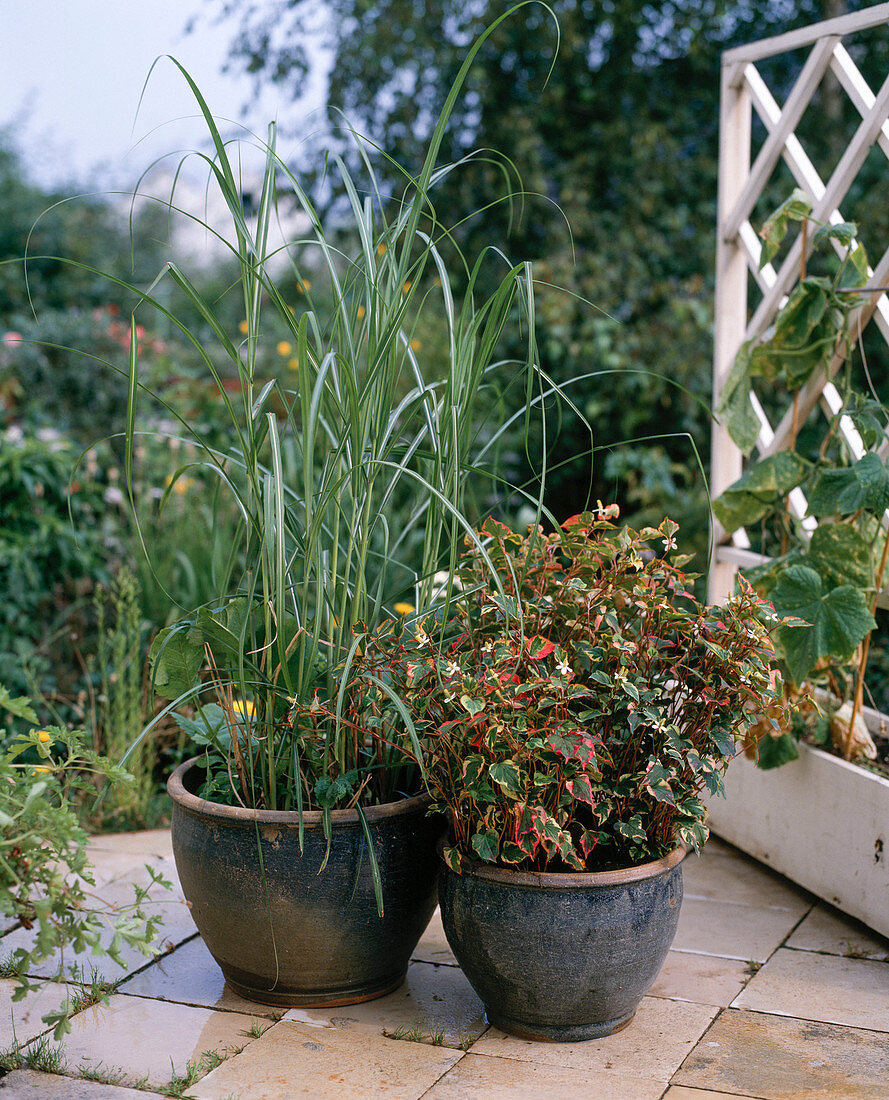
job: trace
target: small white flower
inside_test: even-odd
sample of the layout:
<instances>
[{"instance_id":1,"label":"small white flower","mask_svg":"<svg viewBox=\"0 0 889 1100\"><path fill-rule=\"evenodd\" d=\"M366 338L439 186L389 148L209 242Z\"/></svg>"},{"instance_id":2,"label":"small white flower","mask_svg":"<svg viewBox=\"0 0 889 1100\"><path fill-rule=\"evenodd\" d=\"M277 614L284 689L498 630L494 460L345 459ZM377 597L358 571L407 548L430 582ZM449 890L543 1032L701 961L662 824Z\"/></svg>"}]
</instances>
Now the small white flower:
<instances>
[{"instance_id":1,"label":"small white flower","mask_svg":"<svg viewBox=\"0 0 889 1100\"><path fill-rule=\"evenodd\" d=\"M677 541L672 535L663 539L662 541L665 551L673 550L677 548Z\"/></svg>"},{"instance_id":2,"label":"small white flower","mask_svg":"<svg viewBox=\"0 0 889 1100\"><path fill-rule=\"evenodd\" d=\"M557 662L556 666L557 670L561 676L566 677L571 674L571 669L566 659Z\"/></svg>"},{"instance_id":3,"label":"small white flower","mask_svg":"<svg viewBox=\"0 0 889 1100\"><path fill-rule=\"evenodd\" d=\"M459 665L456 661L451 660L451 661L446 662L445 668L446 672L449 676L457 676L461 674L461 669Z\"/></svg>"},{"instance_id":4,"label":"small white flower","mask_svg":"<svg viewBox=\"0 0 889 1100\"><path fill-rule=\"evenodd\" d=\"M462 592L462 583L459 577L453 576L446 570L442 570L435 573L433 577L433 587L430 594L433 601L438 601L443 600L446 596L450 587L451 592Z\"/></svg>"}]
</instances>

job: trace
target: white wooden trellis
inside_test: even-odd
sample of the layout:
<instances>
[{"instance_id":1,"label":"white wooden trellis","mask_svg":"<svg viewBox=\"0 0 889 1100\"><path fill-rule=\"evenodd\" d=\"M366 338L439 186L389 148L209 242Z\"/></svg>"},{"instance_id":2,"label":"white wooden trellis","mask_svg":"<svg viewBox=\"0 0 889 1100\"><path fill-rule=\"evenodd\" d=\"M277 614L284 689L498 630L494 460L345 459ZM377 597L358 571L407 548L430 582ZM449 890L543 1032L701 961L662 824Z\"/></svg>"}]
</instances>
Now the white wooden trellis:
<instances>
[{"instance_id":1,"label":"white wooden trellis","mask_svg":"<svg viewBox=\"0 0 889 1100\"><path fill-rule=\"evenodd\" d=\"M759 270L761 244L749 218L781 157L797 182L813 201L813 218L835 224L845 220L839 209L873 145L877 144L889 158L889 73L876 93L870 88L842 43L844 36L889 24L889 2L851 14L727 51L722 58L713 387L714 408L718 405L725 381L743 342L765 332L799 275L802 241L798 236L777 271L770 264ZM794 131L827 71L832 72L862 119L830 177L822 181ZM841 407L840 396L831 380L843 362L838 358L810 379L799 393L796 412L791 407L773 428L755 394L750 398L761 426L756 449L761 458L786 448L792 439L794 416L800 424L819 403L827 416L835 416ZM709 599L718 602L731 593L737 568L766 560L751 551L746 533L742 529L729 538L716 524L714 558L711 564ZM783 108L779 106L754 63L802 47L810 51ZM715 498L742 475L742 455L721 423L713 428L711 490ZM854 340L872 319L889 344L889 298L880 291L865 296L852 318L851 335ZM868 285L881 288L889 284L889 248L868 273ZM849 418L841 418L840 431L852 455L860 458L865 448ZM798 489L790 494L790 510L811 531L816 521L807 516L805 495ZM768 134L751 164L751 129L754 109ZM761 297L748 317L748 271L752 273Z\"/></svg>"}]
</instances>

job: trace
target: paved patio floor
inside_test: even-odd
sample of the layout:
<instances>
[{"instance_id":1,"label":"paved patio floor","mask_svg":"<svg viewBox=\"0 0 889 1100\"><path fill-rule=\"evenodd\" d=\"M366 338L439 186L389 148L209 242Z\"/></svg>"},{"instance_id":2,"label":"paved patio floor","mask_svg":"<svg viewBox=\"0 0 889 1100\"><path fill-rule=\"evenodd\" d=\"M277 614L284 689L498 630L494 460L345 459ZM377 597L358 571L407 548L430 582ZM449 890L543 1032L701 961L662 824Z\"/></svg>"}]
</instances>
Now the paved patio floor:
<instances>
[{"instance_id":1,"label":"paved patio floor","mask_svg":"<svg viewBox=\"0 0 889 1100\"><path fill-rule=\"evenodd\" d=\"M282 1012L246 1001L229 990L196 932L180 893L163 894L163 952L153 961L132 953L124 970L102 959L103 976L121 982L107 1004L86 1008L73 1019L58 1074L19 1069L0 1080L0 1100L136 1100L159 1092L210 1100L285 1100L294 1096L509 1100L705 1100L730 1096L775 1100L889 1098L889 943L717 840L701 856L685 860L685 895L678 935L663 970L628 1029L608 1038L573 1044L535 1044L510 1037L487 1025L480 1003L448 949L437 914L420 943L402 989L382 999L353 1007ZM125 896L147 860L176 882L168 831L97 837L91 846L103 897ZM45 1031L39 1017L63 999L59 983L13 1005L11 980L0 981L0 1045L29 1043ZM22 933L14 931L0 941L0 950L8 950Z\"/></svg>"}]
</instances>

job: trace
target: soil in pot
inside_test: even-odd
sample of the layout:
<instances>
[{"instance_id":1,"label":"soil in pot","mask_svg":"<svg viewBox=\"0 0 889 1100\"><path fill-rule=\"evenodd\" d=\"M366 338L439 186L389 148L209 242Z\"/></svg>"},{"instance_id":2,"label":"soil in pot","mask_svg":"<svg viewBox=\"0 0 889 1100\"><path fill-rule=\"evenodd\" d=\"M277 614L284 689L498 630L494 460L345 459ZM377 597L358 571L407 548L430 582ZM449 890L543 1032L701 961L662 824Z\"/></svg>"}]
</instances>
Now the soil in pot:
<instances>
[{"instance_id":1,"label":"soil in pot","mask_svg":"<svg viewBox=\"0 0 889 1100\"><path fill-rule=\"evenodd\" d=\"M682 848L659 861L624 870L589 873L520 872L467 861L459 876L443 863L439 888L442 918L448 942L468 979L484 1003L490 1023L521 1038L566 1042L602 1037L626 1027L661 968L676 932L682 896Z\"/></svg>"},{"instance_id":2,"label":"soil in pot","mask_svg":"<svg viewBox=\"0 0 889 1100\"><path fill-rule=\"evenodd\" d=\"M167 787L173 801L172 832L177 871L195 922L207 946L232 988L247 998L274 1005L307 1007L356 1003L386 994L403 982L410 957L435 908L438 862L435 849L443 828L441 819L427 816L429 800L424 796L365 810L382 882L384 909L380 916L363 829L356 811L333 811L330 852L318 812L303 813L303 847L300 851L298 814L286 811L258 811L209 803L195 796L201 772L191 760L172 774Z\"/></svg>"}]
</instances>

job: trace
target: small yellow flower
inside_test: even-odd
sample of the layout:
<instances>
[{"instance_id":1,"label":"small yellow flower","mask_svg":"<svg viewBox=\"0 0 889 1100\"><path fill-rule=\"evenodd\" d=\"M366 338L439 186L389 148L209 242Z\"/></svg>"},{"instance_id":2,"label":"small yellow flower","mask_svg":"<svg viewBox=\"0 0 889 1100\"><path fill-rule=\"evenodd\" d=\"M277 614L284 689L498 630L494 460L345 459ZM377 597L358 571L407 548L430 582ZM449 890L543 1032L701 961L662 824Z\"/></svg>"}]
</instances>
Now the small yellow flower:
<instances>
[{"instance_id":1,"label":"small yellow flower","mask_svg":"<svg viewBox=\"0 0 889 1100\"><path fill-rule=\"evenodd\" d=\"M296 289L299 292L307 293L311 288L311 282L307 279L297 283Z\"/></svg>"},{"instance_id":2,"label":"small yellow flower","mask_svg":"<svg viewBox=\"0 0 889 1100\"><path fill-rule=\"evenodd\" d=\"M52 769L46 766L37 766L32 769L32 774L45 774L50 773Z\"/></svg>"},{"instance_id":3,"label":"small yellow flower","mask_svg":"<svg viewBox=\"0 0 889 1100\"><path fill-rule=\"evenodd\" d=\"M412 284L410 281L406 281L403 286L402 290L403 294L406 294L410 291Z\"/></svg>"},{"instance_id":4,"label":"small yellow flower","mask_svg":"<svg viewBox=\"0 0 889 1100\"><path fill-rule=\"evenodd\" d=\"M277 345L277 351L280 356L285 357L290 356L293 348L289 342L282 340Z\"/></svg>"},{"instance_id":5,"label":"small yellow flower","mask_svg":"<svg viewBox=\"0 0 889 1100\"><path fill-rule=\"evenodd\" d=\"M407 602L396 602L393 606L393 610L400 616L405 616L411 614L415 611L415 607L411 604Z\"/></svg>"},{"instance_id":6,"label":"small yellow flower","mask_svg":"<svg viewBox=\"0 0 889 1100\"><path fill-rule=\"evenodd\" d=\"M421 350L422 344L419 339L413 338L410 342L410 347L412 351L417 352Z\"/></svg>"},{"instance_id":7,"label":"small yellow flower","mask_svg":"<svg viewBox=\"0 0 889 1100\"><path fill-rule=\"evenodd\" d=\"M387 252L387 246L382 242L377 245L377 255L382 256Z\"/></svg>"},{"instance_id":8,"label":"small yellow flower","mask_svg":"<svg viewBox=\"0 0 889 1100\"><path fill-rule=\"evenodd\" d=\"M239 332L244 335L247 335L249 331L249 326L247 320L242 320L239 324Z\"/></svg>"},{"instance_id":9,"label":"small yellow flower","mask_svg":"<svg viewBox=\"0 0 889 1100\"><path fill-rule=\"evenodd\" d=\"M44 729L36 732L37 739L42 743L46 744L53 740L52 735L48 731Z\"/></svg>"},{"instance_id":10,"label":"small yellow flower","mask_svg":"<svg viewBox=\"0 0 889 1100\"><path fill-rule=\"evenodd\" d=\"M184 495L194 483L194 479L187 477L179 477L173 487L173 491L179 495ZM165 485L169 487L173 483L173 479L172 475L168 475L165 479Z\"/></svg>"},{"instance_id":11,"label":"small yellow flower","mask_svg":"<svg viewBox=\"0 0 889 1100\"><path fill-rule=\"evenodd\" d=\"M365 315L366 311L364 305L359 305L357 311L357 317L360 321Z\"/></svg>"},{"instance_id":12,"label":"small yellow flower","mask_svg":"<svg viewBox=\"0 0 889 1100\"><path fill-rule=\"evenodd\" d=\"M288 369L295 371L299 369L299 362L298 358L290 358L287 362Z\"/></svg>"},{"instance_id":13,"label":"small yellow flower","mask_svg":"<svg viewBox=\"0 0 889 1100\"><path fill-rule=\"evenodd\" d=\"M235 713L243 716L249 718L254 716L255 710L253 702L249 700L241 700L235 699L232 703L232 709Z\"/></svg>"}]
</instances>

